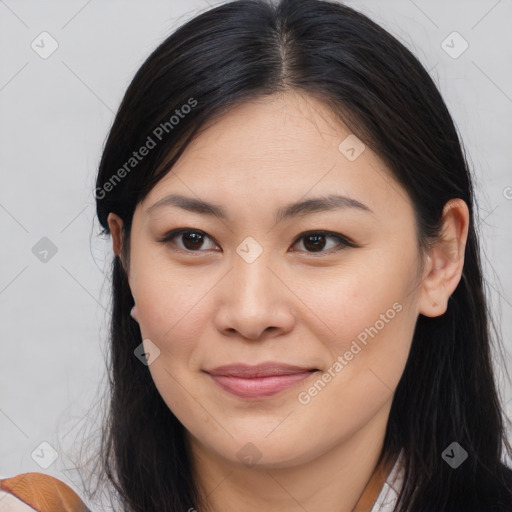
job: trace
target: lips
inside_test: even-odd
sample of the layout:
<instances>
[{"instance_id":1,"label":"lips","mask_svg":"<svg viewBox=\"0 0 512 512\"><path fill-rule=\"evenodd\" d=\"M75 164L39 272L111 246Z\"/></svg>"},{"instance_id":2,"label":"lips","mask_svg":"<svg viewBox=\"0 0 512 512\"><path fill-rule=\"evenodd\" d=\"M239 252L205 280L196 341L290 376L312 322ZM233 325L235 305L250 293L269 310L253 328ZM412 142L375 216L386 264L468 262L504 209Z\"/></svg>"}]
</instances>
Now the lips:
<instances>
[{"instance_id":1,"label":"lips","mask_svg":"<svg viewBox=\"0 0 512 512\"><path fill-rule=\"evenodd\" d=\"M266 377L271 376L290 375L312 371L316 371L316 368L312 368L295 366L283 363L270 362L257 365L236 364L220 366L206 372L212 375L217 375L239 377L243 378Z\"/></svg>"},{"instance_id":2,"label":"lips","mask_svg":"<svg viewBox=\"0 0 512 512\"><path fill-rule=\"evenodd\" d=\"M207 371L213 381L226 391L243 398L260 398L269 397L281 392L308 378L313 374L319 370L315 368L309 368L274 362L270 362L254 366L243 364L237 364L221 366Z\"/></svg>"}]
</instances>

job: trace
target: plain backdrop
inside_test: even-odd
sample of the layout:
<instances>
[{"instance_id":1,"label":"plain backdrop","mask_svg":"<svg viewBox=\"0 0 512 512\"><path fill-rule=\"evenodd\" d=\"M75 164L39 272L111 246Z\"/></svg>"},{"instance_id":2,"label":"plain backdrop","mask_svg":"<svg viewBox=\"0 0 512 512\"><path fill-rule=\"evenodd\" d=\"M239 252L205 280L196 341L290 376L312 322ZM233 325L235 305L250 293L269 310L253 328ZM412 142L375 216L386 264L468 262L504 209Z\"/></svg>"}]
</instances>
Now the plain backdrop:
<instances>
[{"instance_id":1,"label":"plain backdrop","mask_svg":"<svg viewBox=\"0 0 512 512\"><path fill-rule=\"evenodd\" d=\"M99 237L99 224L95 218L94 181L103 144L121 99L134 74L153 49L179 25L218 2L202 0L103 1L97 0L38 1L0 0L0 229L0 478L28 471L46 472L74 486L77 477L67 454L77 445L77 434L86 426L93 428L98 417L89 410L100 397L104 382L110 284L111 240ZM411 49L434 78L446 102L464 142L475 175L485 268L494 314L506 348L505 360L496 362L500 388L511 416L512 392L503 370L512 352L512 274L509 261L512 248L512 37L511 33L512 3L508 0L449 1L403 0L362 0L345 2L371 17Z\"/></svg>"}]
</instances>

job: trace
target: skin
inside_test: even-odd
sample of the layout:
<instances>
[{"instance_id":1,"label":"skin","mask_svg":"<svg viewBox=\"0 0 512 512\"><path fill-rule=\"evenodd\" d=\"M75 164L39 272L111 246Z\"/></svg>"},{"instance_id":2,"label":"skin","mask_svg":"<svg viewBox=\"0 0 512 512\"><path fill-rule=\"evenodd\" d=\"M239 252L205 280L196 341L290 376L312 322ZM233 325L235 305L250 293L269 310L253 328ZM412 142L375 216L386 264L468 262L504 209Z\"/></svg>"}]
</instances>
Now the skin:
<instances>
[{"instance_id":1,"label":"skin","mask_svg":"<svg viewBox=\"0 0 512 512\"><path fill-rule=\"evenodd\" d=\"M376 154L367 148L352 162L337 147L351 132L325 105L310 97L289 92L240 105L201 133L174 167L136 208L132 224L128 274L142 336L161 350L148 368L164 401L186 428L198 481L206 496L204 510L228 512L274 510L281 512L327 510L352 511L375 468L382 446L393 395L405 366L418 314L435 317L446 312L447 302L460 280L469 219L467 204L456 198L445 206L443 238L427 253L423 270L420 266L413 203ZM299 403L298 394L314 384L310 379L269 398L248 401L225 392L202 371L228 363L278 361L327 371L366 327L372 326L397 301L403 308L306 404ZM349 196L368 206L372 212L349 208L319 212L275 222L274 210L293 201L335 193ZM145 210L172 192L223 205L230 217L226 221L168 206L147 214ZM342 246L337 238L327 237L318 249L300 234L310 230L328 230L350 238L358 247ZM264 251L250 264L235 249L248 237L253 237ZM169 230L183 227L206 233L202 244L181 235L166 243L158 242ZM121 219L112 212L108 218L115 254L122 256ZM237 454L248 452L247 442L254 444L260 457L255 465L244 463Z\"/></svg>"}]
</instances>

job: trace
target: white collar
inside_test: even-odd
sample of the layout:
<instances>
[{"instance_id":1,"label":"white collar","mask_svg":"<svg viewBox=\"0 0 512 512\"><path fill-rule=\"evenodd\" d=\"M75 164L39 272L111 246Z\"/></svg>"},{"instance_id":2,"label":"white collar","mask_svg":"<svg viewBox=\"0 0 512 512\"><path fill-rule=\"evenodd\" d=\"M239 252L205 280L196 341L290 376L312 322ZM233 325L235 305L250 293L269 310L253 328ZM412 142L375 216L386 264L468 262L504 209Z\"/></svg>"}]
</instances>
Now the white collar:
<instances>
[{"instance_id":1,"label":"white collar","mask_svg":"<svg viewBox=\"0 0 512 512\"><path fill-rule=\"evenodd\" d=\"M392 512L398 498L398 494L401 488L403 479L403 468L402 464L403 460L403 452L401 451L397 460L393 468L388 476L374 505L371 510L371 512Z\"/></svg>"}]
</instances>

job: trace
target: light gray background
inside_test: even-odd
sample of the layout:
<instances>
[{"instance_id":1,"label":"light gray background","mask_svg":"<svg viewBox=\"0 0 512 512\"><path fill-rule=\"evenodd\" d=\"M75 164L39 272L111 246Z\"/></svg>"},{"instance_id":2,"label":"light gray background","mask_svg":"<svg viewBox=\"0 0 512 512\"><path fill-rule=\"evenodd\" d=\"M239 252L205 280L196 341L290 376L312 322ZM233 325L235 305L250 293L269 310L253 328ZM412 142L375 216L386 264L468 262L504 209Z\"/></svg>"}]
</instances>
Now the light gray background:
<instances>
[{"instance_id":1,"label":"light gray background","mask_svg":"<svg viewBox=\"0 0 512 512\"><path fill-rule=\"evenodd\" d=\"M77 437L82 428L94 428L95 415L87 412L100 395L104 376L109 300L109 269L112 243L97 236L100 227L94 217L94 179L104 141L118 105L132 77L149 53L176 27L215 3L211 0L121 1L28 1L0 0L0 223L1 229L0 262L0 478L28 471L46 472L74 486L76 475L67 454L80 443ZM485 265L494 309L504 339L507 360L497 363L501 391L511 415L512 391L503 371L512 354L512 273L510 268L512 196L512 68L512 0L446 1L406 0L345 2L373 18L408 46L430 72L439 87L465 143L475 173ZM42 237L47 236L58 250L45 264L31 250ZM31 47L32 41L47 52L51 41L39 35L45 30L58 42L58 49L45 60ZM446 38L456 30L470 47L456 59L442 48L453 45L452 53L462 50L462 39ZM47 469L35 462L49 460L53 450L41 442L50 443L59 456Z\"/></svg>"}]
</instances>

